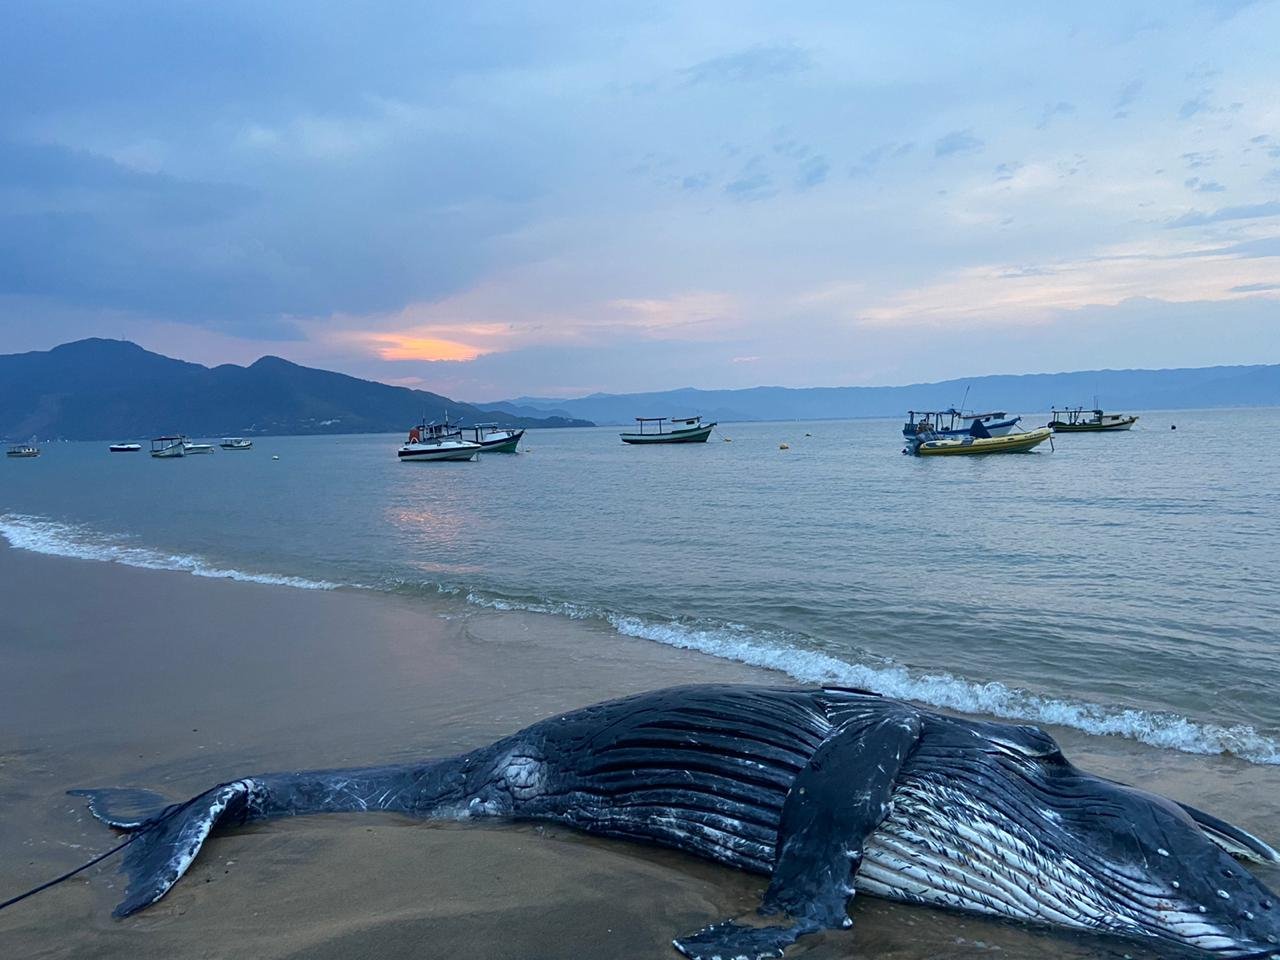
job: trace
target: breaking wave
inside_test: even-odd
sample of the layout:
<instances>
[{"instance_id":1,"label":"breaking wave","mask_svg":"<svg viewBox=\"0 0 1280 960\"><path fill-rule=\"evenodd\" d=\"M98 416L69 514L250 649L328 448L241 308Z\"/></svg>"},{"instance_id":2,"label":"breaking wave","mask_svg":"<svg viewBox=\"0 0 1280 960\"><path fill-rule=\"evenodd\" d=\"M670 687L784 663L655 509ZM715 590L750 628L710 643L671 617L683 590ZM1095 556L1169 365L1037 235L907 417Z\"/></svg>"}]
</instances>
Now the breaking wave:
<instances>
[{"instance_id":1,"label":"breaking wave","mask_svg":"<svg viewBox=\"0 0 1280 960\"><path fill-rule=\"evenodd\" d=\"M56 556L118 563L139 568L180 571L203 577L279 585L302 589L330 590L342 585L334 582L270 573L256 573L217 566L198 556L187 554L171 554L113 539L78 526L22 514L0 514L0 533L13 547Z\"/></svg>"},{"instance_id":2,"label":"breaking wave","mask_svg":"<svg viewBox=\"0 0 1280 960\"><path fill-rule=\"evenodd\" d=\"M1230 754L1254 763L1280 765L1280 743L1246 724L1224 725L1195 721L1174 713L1120 707L1049 697L1014 688L996 681L982 683L942 673L918 673L888 661L853 662L797 644L800 638L777 632L758 632L742 624L659 621L598 610L571 603L544 601L523 602L472 592L465 595L469 603L497 609L513 609L603 620L623 635L650 640L677 648L694 650L724 659L778 671L804 683L857 687L891 697L965 713L1073 728L1094 735L1123 737L1157 747L1195 754Z\"/></svg>"},{"instance_id":3,"label":"breaking wave","mask_svg":"<svg viewBox=\"0 0 1280 960\"><path fill-rule=\"evenodd\" d=\"M440 583L418 584L418 588L462 598L472 605L499 610L519 610L606 623L621 634L784 673L799 682L864 688L891 697L971 714L1074 728L1093 735L1123 737L1153 746L1196 754L1231 754L1254 763L1280 765L1280 742L1245 724L1223 725L1192 720L1175 713L1112 706L1036 694L995 681L979 682L941 673L915 672L891 661L868 657L864 660L846 659L808 647L805 636L777 631L762 631L737 623L651 619L567 601L503 596ZM57 556L113 562L141 568L183 571L199 576L319 590L356 585L271 573L257 573L219 566L196 555L167 553L102 535L78 526L22 514L0 514L0 534L14 547ZM410 584L399 581L387 583L387 590L402 590Z\"/></svg>"}]
</instances>

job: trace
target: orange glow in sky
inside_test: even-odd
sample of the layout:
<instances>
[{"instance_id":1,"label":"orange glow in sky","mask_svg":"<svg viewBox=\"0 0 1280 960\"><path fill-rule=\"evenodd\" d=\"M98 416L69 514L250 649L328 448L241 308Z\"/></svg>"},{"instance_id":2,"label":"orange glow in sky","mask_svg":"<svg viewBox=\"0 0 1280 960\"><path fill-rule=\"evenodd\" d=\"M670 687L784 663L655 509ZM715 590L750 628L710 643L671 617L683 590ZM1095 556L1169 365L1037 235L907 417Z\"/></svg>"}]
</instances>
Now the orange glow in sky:
<instances>
[{"instance_id":1,"label":"orange glow in sky","mask_svg":"<svg viewBox=\"0 0 1280 960\"><path fill-rule=\"evenodd\" d=\"M397 334L385 334L376 336L377 347L376 352L383 360L414 360L435 361L439 360L468 361L474 359L486 351L459 342L443 339L419 337Z\"/></svg>"}]
</instances>

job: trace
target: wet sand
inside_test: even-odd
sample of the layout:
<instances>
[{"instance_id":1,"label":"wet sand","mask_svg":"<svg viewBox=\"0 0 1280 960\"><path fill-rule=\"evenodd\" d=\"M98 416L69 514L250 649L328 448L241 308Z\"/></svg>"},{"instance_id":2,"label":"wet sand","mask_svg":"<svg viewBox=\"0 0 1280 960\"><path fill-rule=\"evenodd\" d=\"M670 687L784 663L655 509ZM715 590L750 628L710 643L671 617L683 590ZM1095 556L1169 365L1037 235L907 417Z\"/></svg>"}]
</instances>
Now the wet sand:
<instances>
[{"instance_id":1,"label":"wet sand","mask_svg":"<svg viewBox=\"0 0 1280 960\"><path fill-rule=\"evenodd\" d=\"M272 770L392 762L448 753L482 744L550 713L631 692L685 682L788 682L780 675L626 637L594 624L535 614L478 610L453 600L427 601L349 591L306 591L38 555L0 547L0 895L0 900L75 866L116 842L65 790L79 786L146 786L183 799L227 777ZM453 958L674 957L670 937L753 908L765 881L670 851L590 838L552 827L421 823L387 815L343 815L270 822L214 836L184 879L158 905L122 922L109 918L122 890L117 857L0 914L0 957L188 957ZM815 937L788 957L1153 957L1132 944L863 899L853 905L854 930ZM1053 729L1069 756L1090 769L1192 802L1276 841L1280 812L1280 769L1151 749L1133 743ZM1280 888L1280 871L1258 871L1271 886Z\"/></svg>"}]
</instances>

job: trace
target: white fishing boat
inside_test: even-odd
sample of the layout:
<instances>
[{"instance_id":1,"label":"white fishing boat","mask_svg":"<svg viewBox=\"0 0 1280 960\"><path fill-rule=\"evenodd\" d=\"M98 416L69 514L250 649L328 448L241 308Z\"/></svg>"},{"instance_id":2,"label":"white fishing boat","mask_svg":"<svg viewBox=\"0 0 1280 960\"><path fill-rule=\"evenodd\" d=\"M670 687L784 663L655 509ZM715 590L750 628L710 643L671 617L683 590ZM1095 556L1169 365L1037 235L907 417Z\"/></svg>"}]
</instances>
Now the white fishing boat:
<instances>
[{"instance_id":1,"label":"white fishing boat","mask_svg":"<svg viewBox=\"0 0 1280 960\"><path fill-rule=\"evenodd\" d=\"M703 423L700 416L677 418L655 418L635 417L639 425L637 432L621 433L620 437L623 443L636 445L649 444L705 443L713 429L717 426L717 422ZM669 423L669 427L664 427L664 423Z\"/></svg>"},{"instance_id":2,"label":"white fishing boat","mask_svg":"<svg viewBox=\"0 0 1280 960\"><path fill-rule=\"evenodd\" d=\"M211 454L216 450L213 444L203 443L195 443L184 441L184 449L185 455L190 455Z\"/></svg>"},{"instance_id":3,"label":"white fishing boat","mask_svg":"<svg viewBox=\"0 0 1280 960\"><path fill-rule=\"evenodd\" d=\"M1059 433L1072 432L1108 432L1129 430L1139 418L1137 415L1117 414L1107 414L1101 409L1086 410L1082 407L1051 410L1051 418L1046 426Z\"/></svg>"},{"instance_id":4,"label":"white fishing boat","mask_svg":"<svg viewBox=\"0 0 1280 960\"><path fill-rule=\"evenodd\" d=\"M109 445L109 452L137 452L142 450L141 443L123 442L121 443L114 443Z\"/></svg>"},{"instance_id":5,"label":"white fishing boat","mask_svg":"<svg viewBox=\"0 0 1280 960\"><path fill-rule=\"evenodd\" d=\"M482 449L481 444L462 439L458 430L447 422L443 424L419 424L410 430L407 440L398 451L398 458L402 461L472 461Z\"/></svg>"},{"instance_id":6,"label":"white fishing boat","mask_svg":"<svg viewBox=\"0 0 1280 960\"><path fill-rule=\"evenodd\" d=\"M970 435L973 422L980 423L990 437L1005 436L1016 432L1022 417L1010 417L1003 410L983 413L966 413L953 408L941 411L909 411L909 419L902 427L902 435L909 441L921 432L929 431L939 438L964 438Z\"/></svg>"},{"instance_id":7,"label":"white fishing boat","mask_svg":"<svg viewBox=\"0 0 1280 960\"><path fill-rule=\"evenodd\" d=\"M39 456L41 452L39 448L33 444L21 444L10 447L6 452L6 456L10 458L34 458Z\"/></svg>"},{"instance_id":8,"label":"white fishing boat","mask_svg":"<svg viewBox=\"0 0 1280 960\"><path fill-rule=\"evenodd\" d=\"M471 431L474 442L479 443L483 452L516 452L519 443L525 431L521 429L502 427L495 423L475 424L467 430Z\"/></svg>"},{"instance_id":9,"label":"white fishing boat","mask_svg":"<svg viewBox=\"0 0 1280 960\"><path fill-rule=\"evenodd\" d=\"M184 457L186 452L185 445L185 438L181 436L163 436L152 439L150 455L156 458L177 458Z\"/></svg>"},{"instance_id":10,"label":"white fishing boat","mask_svg":"<svg viewBox=\"0 0 1280 960\"><path fill-rule=\"evenodd\" d=\"M227 437L221 439L220 447L225 450L247 450L252 448L253 444L252 440L244 438L232 437Z\"/></svg>"}]
</instances>

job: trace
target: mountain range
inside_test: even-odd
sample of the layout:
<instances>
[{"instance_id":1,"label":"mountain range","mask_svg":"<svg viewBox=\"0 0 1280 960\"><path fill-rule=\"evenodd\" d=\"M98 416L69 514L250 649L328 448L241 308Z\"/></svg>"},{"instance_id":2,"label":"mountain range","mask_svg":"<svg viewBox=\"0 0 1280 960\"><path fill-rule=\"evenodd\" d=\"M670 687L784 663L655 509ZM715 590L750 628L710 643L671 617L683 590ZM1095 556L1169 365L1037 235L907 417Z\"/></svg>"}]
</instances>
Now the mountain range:
<instances>
[{"instance_id":1,"label":"mountain range","mask_svg":"<svg viewBox=\"0 0 1280 960\"><path fill-rule=\"evenodd\" d=\"M398 387L298 365L269 355L246 367L228 364L211 368L150 352L131 342L94 338L64 344L47 351L0 355L0 436L17 440L30 437L89 440L143 438L164 434L196 436L401 432L421 418L469 423L493 422L522 427L591 426L586 420L538 413L528 415L488 410L425 391Z\"/></svg>"},{"instance_id":2,"label":"mountain range","mask_svg":"<svg viewBox=\"0 0 1280 960\"><path fill-rule=\"evenodd\" d=\"M576 417L607 424L623 424L638 416L687 416L695 414L720 421L836 419L840 418L901 416L907 411L956 407L996 409L1025 414L1048 412L1051 407L1100 405L1108 411L1254 406L1280 406L1280 364L1150 370L1096 370L1065 373L983 376L891 387L828 387L806 388L761 387L727 390L682 389L636 394L595 394L572 400L523 397L483 405L515 415Z\"/></svg>"}]
</instances>

